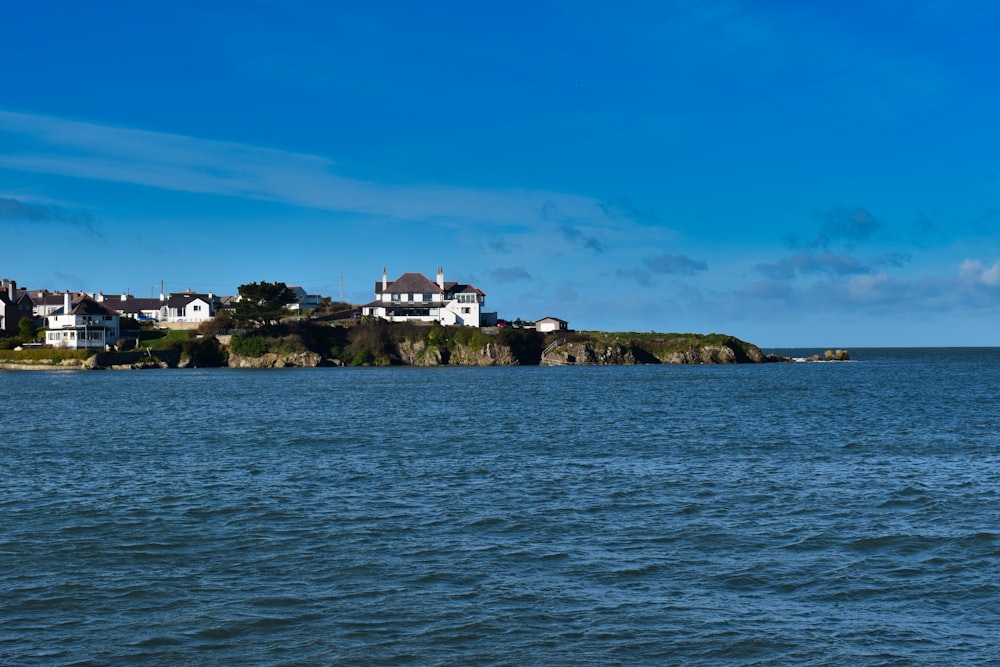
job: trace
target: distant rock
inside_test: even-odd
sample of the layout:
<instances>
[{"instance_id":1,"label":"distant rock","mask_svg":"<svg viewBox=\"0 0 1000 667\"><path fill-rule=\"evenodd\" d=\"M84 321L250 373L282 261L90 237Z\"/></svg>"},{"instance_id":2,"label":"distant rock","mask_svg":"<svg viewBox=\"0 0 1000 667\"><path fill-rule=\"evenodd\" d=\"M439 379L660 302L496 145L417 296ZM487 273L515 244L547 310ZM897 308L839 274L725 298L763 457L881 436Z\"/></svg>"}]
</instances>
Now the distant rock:
<instances>
[{"instance_id":1,"label":"distant rock","mask_svg":"<svg viewBox=\"0 0 1000 667\"><path fill-rule=\"evenodd\" d=\"M810 362L823 361L850 361L850 356L848 351L839 349L835 351L831 350L826 350L822 355L816 354L809 357L805 360Z\"/></svg>"}]
</instances>

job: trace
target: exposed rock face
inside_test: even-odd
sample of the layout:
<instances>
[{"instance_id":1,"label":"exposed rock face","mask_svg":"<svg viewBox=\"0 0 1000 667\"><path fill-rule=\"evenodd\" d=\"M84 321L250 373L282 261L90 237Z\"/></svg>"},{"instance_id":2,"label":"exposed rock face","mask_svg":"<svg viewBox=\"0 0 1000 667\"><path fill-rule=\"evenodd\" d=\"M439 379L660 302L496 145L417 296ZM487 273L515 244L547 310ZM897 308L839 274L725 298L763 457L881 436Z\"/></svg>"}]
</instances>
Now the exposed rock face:
<instances>
[{"instance_id":1,"label":"exposed rock face","mask_svg":"<svg viewBox=\"0 0 1000 667\"><path fill-rule=\"evenodd\" d=\"M633 351L621 344L616 344L594 347L590 342L576 342L562 345L548 352L545 358L547 363L562 365L582 364L589 365L633 365L639 363Z\"/></svg>"},{"instance_id":2,"label":"exposed rock face","mask_svg":"<svg viewBox=\"0 0 1000 667\"><path fill-rule=\"evenodd\" d=\"M497 366L516 366L518 363L509 347L495 343L488 343L483 349L479 350L461 344L452 349L447 361L448 365Z\"/></svg>"},{"instance_id":3,"label":"exposed rock face","mask_svg":"<svg viewBox=\"0 0 1000 667\"><path fill-rule=\"evenodd\" d=\"M420 340L407 340L398 344L397 348L399 355L400 362L407 365L422 366L436 366L444 364L440 348L436 346L428 347L424 341Z\"/></svg>"},{"instance_id":4,"label":"exposed rock face","mask_svg":"<svg viewBox=\"0 0 1000 667\"><path fill-rule=\"evenodd\" d=\"M321 365L322 357L316 352L298 352L286 354L267 353L260 357L245 357L230 354L228 365L234 368L273 368L296 367L315 367Z\"/></svg>"},{"instance_id":5,"label":"exposed rock face","mask_svg":"<svg viewBox=\"0 0 1000 667\"><path fill-rule=\"evenodd\" d=\"M674 352L661 359L662 363L679 364L730 364L737 363L737 356L733 349L723 346L705 346L682 352Z\"/></svg>"},{"instance_id":6,"label":"exposed rock face","mask_svg":"<svg viewBox=\"0 0 1000 667\"><path fill-rule=\"evenodd\" d=\"M544 364L619 365L648 364L714 364L761 363L766 360L763 354L756 346L750 346L746 349L735 345L695 345L685 350L656 353L637 345L611 344L603 345L590 342L571 342L546 350Z\"/></svg>"}]
</instances>

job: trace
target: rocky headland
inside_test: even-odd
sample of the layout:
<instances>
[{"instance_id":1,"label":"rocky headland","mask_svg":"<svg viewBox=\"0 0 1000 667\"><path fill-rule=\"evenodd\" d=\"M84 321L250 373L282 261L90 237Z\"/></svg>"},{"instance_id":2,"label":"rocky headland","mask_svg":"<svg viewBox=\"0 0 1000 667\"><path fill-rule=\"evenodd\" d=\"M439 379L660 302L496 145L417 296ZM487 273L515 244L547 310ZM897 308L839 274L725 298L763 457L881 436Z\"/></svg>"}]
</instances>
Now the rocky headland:
<instances>
[{"instance_id":1,"label":"rocky headland","mask_svg":"<svg viewBox=\"0 0 1000 667\"><path fill-rule=\"evenodd\" d=\"M378 323L362 323L352 327L332 327L313 324L290 326L275 331L227 336L194 337L166 349L145 349L129 352L101 352L86 359L0 358L0 369L41 369L45 368L130 369L216 367L247 368L280 368L334 366L465 366L703 364L754 364L802 361L849 361L847 350L831 350L798 359L763 353L758 346L724 334L605 332L563 332L547 335L528 329L487 329Z\"/></svg>"}]
</instances>

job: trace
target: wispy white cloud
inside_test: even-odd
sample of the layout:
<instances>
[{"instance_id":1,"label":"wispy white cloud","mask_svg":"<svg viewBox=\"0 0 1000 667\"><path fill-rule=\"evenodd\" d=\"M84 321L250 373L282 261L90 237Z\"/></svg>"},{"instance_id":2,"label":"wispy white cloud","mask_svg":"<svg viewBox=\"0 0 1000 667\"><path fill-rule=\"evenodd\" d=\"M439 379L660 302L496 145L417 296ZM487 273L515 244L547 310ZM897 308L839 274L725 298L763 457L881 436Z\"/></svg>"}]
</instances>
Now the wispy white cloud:
<instances>
[{"instance_id":1,"label":"wispy white cloud","mask_svg":"<svg viewBox=\"0 0 1000 667\"><path fill-rule=\"evenodd\" d=\"M544 191L455 187L438 184L401 185L356 179L336 173L336 164L326 157L249 145L69 120L55 117L0 111L0 139L8 148L0 157L0 168L80 178L141 185L161 189L245 198L369 217L439 222L475 221L506 224L536 219L539 211L554 205L563 218L600 224L607 218L598 200L577 195Z\"/></svg>"},{"instance_id":2,"label":"wispy white cloud","mask_svg":"<svg viewBox=\"0 0 1000 667\"><path fill-rule=\"evenodd\" d=\"M1000 260L995 261L992 265L986 266L983 261L976 259L967 259L960 265L959 270L961 277L967 281L976 285L983 285L989 287L996 287L1000 286Z\"/></svg>"}]
</instances>

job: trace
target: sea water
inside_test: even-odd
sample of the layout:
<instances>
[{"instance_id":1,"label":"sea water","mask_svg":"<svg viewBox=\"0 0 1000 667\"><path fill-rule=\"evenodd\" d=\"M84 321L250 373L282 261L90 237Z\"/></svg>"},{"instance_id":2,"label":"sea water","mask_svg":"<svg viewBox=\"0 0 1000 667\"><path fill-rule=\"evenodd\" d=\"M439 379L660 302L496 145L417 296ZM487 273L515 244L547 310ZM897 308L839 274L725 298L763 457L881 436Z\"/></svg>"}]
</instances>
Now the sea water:
<instances>
[{"instance_id":1,"label":"sea water","mask_svg":"<svg viewBox=\"0 0 1000 667\"><path fill-rule=\"evenodd\" d=\"M874 665L997 664L1000 660L1000 350L992 349L852 350L852 362L717 366L199 370L112 372L0 372L3 417L0 447L0 665L191 664L598 665Z\"/></svg>"}]
</instances>

